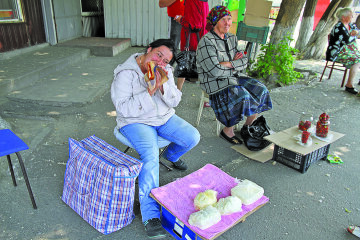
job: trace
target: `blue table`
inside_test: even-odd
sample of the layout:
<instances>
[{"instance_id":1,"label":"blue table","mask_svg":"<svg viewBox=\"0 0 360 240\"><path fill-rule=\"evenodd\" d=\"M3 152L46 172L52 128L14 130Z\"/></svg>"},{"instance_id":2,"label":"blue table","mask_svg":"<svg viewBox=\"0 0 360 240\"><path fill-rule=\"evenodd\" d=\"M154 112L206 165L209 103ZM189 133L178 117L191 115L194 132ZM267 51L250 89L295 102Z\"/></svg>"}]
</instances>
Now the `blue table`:
<instances>
[{"instance_id":1,"label":"blue table","mask_svg":"<svg viewBox=\"0 0 360 240\"><path fill-rule=\"evenodd\" d=\"M2 129L4 130L0 130L0 157L5 156L6 154L12 178L12 179L14 186L17 186L15 177L12 165L10 154L14 153L17 155L22 172L26 183L27 187L32 203L34 209L38 209L37 208L33 194L31 188L27 175L23 161L19 152L25 150L29 149L29 147L17 136L9 129Z\"/></svg>"}]
</instances>

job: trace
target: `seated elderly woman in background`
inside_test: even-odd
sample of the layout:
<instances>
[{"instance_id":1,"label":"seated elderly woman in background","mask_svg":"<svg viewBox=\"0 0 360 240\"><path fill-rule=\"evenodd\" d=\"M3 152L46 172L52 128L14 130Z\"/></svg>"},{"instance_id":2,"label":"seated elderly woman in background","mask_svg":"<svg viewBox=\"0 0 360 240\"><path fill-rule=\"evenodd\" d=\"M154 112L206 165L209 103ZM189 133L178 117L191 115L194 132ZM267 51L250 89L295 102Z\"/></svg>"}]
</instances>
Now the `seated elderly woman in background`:
<instances>
[{"instance_id":1,"label":"seated elderly woman in background","mask_svg":"<svg viewBox=\"0 0 360 240\"><path fill-rule=\"evenodd\" d=\"M268 90L262 83L245 75L241 71L246 69L248 60L238 48L238 41L236 36L228 32L232 23L231 13L225 6L217 6L212 8L208 16L208 28L210 31L199 41L196 57L200 83L201 88L209 95L210 104L215 113L216 117L225 127L221 132L221 137L233 144L242 144L241 140L235 136L233 127L238 123L246 116L247 118L243 127L240 133L243 139L248 126L254 121L259 113L272 109L272 104Z\"/></svg>"},{"instance_id":2,"label":"seated elderly woman in background","mask_svg":"<svg viewBox=\"0 0 360 240\"><path fill-rule=\"evenodd\" d=\"M357 94L358 92L353 86L353 80L360 66L360 53L357 47L356 42L356 38L358 34L358 30L355 24L350 24L353 14L351 8L339 8L335 14L335 15L339 20L339 22L335 24L330 34L329 45L326 52L326 60L331 61L336 61L341 63L348 69L350 69L348 80L345 86L345 91L346 91L352 94Z\"/></svg>"},{"instance_id":3,"label":"seated elderly woman in background","mask_svg":"<svg viewBox=\"0 0 360 240\"><path fill-rule=\"evenodd\" d=\"M111 97L117 113L117 130L121 132L131 143L139 155L140 159L143 163L141 171L138 178L140 207L142 218L147 234L151 238L159 238L166 237L166 232L162 227L160 219L160 211L159 206L155 200L149 196L150 192L153 188L159 187L159 157L158 136L166 139L171 142L164 155L166 159L173 163L174 167L180 170L187 170L187 165L179 158L197 145L200 139L200 135L197 129L181 118L176 115L174 109L180 102L182 93L177 88L174 81L171 64L174 60L175 47L171 39L159 39L149 44L145 53L137 53L129 57L124 63L119 65L114 71L114 79L111 88ZM150 79L154 78L153 88L148 86L144 78L148 72L151 61L158 68ZM160 72L167 75L168 80L163 82Z\"/></svg>"}]
</instances>

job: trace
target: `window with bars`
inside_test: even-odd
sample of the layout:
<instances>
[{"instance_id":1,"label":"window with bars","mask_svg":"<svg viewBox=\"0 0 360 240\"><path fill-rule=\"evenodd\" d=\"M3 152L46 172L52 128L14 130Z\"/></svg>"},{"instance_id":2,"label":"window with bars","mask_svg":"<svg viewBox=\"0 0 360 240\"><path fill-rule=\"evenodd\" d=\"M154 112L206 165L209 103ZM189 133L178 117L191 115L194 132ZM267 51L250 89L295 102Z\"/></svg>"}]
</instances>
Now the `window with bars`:
<instances>
[{"instance_id":1,"label":"window with bars","mask_svg":"<svg viewBox=\"0 0 360 240\"><path fill-rule=\"evenodd\" d=\"M103 0L83 0L81 1L82 7L82 12L102 13L103 13Z\"/></svg>"},{"instance_id":2,"label":"window with bars","mask_svg":"<svg viewBox=\"0 0 360 240\"><path fill-rule=\"evenodd\" d=\"M0 23L16 22L20 22L23 21L23 16L22 11L21 4L20 0L0 0Z\"/></svg>"}]
</instances>

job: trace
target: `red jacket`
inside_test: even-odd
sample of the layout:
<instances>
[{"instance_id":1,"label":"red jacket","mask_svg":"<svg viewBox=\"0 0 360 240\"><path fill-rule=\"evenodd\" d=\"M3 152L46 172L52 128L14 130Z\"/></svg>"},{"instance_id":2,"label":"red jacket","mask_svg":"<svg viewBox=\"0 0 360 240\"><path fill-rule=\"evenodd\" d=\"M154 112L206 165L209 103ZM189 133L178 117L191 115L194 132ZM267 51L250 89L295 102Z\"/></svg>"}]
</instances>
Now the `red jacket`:
<instances>
[{"instance_id":1,"label":"red jacket","mask_svg":"<svg viewBox=\"0 0 360 240\"><path fill-rule=\"evenodd\" d=\"M167 7L167 10L168 16L173 18L177 15L179 15L183 16L184 14L184 1L186 0L176 0L174 3Z\"/></svg>"},{"instance_id":2,"label":"red jacket","mask_svg":"<svg viewBox=\"0 0 360 240\"><path fill-rule=\"evenodd\" d=\"M199 0L185 0L185 6L183 18L181 20L181 25L183 26L181 32L181 38L180 47L182 52L185 49L186 37L189 32L189 28L195 28L200 29L199 34L200 38L208 32L205 30L206 24L206 17L208 16L209 10L208 2L204 2ZM196 33L192 33L190 40L190 50L195 51L197 47L198 43L197 36L196 38Z\"/></svg>"}]
</instances>

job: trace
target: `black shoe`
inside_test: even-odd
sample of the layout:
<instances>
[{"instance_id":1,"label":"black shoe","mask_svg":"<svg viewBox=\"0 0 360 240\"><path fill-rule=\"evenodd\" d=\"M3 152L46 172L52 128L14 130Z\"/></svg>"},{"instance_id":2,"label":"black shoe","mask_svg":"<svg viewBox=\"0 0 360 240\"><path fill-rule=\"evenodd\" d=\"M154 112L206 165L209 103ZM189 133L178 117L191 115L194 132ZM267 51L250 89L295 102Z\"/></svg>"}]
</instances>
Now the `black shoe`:
<instances>
[{"instance_id":1,"label":"black shoe","mask_svg":"<svg viewBox=\"0 0 360 240\"><path fill-rule=\"evenodd\" d=\"M358 85L360 85L360 81L359 79Z\"/></svg>"},{"instance_id":2,"label":"black shoe","mask_svg":"<svg viewBox=\"0 0 360 240\"><path fill-rule=\"evenodd\" d=\"M227 136L223 131L223 129L220 133L220 136L230 143L235 145L239 145L243 143L242 140L241 140L237 137L236 136L230 137Z\"/></svg>"},{"instance_id":3,"label":"black shoe","mask_svg":"<svg viewBox=\"0 0 360 240\"><path fill-rule=\"evenodd\" d=\"M174 167L175 168L182 171L188 170L186 169L188 168L185 162L180 159L178 161L174 162L172 162Z\"/></svg>"},{"instance_id":4,"label":"black shoe","mask_svg":"<svg viewBox=\"0 0 360 240\"><path fill-rule=\"evenodd\" d=\"M166 238L166 231L162 226L160 219L156 218L152 218L144 222L145 229L149 238L154 239Z\"/></svg>"},{"instance_id":5,"label":"black shoe","mask_svg":"<svg viewBox=\"0 0 360 240\"><path fill-rule=\"evenodd\" d=\"M352 87L353 88L350 88L345 86L345 91L346 91L352 94L356 94L359 92L357 90Z\"/></svg>"}]
</instances>

